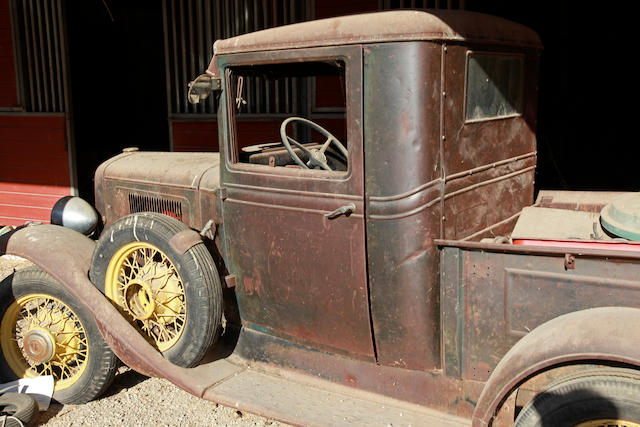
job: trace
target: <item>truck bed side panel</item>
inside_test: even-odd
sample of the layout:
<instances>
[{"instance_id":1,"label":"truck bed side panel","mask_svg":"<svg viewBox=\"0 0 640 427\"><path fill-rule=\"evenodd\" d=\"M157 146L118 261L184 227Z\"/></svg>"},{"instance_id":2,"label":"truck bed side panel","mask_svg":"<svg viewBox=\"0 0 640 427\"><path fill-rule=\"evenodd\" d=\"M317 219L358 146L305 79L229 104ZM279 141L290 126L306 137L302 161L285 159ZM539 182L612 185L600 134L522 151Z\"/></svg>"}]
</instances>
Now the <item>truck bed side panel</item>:
<instances>
[{"instance_id":1,"label":"truck bed side panel","mask_svg":"<svg viewBox=\"0 0 640 427\"><path fill-rule=\"evenodd\" d=\"M444 334L443 343L447 374L461 375L463 379L486 381L499 360L518 340L539 325L562 314L595 307L615 306L640 308L640 264L622 259L575 256L574 268L565 269L565 256L561 254L545 254L506 253L448 247L443 249L442 256L443 268L441 273L442 309Z\"/></svg>"}]
</instances>

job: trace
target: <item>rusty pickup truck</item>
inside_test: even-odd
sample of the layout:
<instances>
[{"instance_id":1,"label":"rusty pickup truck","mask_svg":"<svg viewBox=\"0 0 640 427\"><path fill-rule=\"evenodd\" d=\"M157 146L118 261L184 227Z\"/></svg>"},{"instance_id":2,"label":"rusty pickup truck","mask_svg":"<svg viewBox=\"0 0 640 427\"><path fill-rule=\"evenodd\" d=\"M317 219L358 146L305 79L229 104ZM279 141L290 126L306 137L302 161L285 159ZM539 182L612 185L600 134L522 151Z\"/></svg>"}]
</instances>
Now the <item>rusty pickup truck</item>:
<instances>
[{"instance_id":1,"label":"rusty pickup truck","mask_svg":"<svg viewBox=\"0 0 640 427\"><path fill-rule=\"evenodd\" d=\"M640 254L636 194L540 191L534 201L538 68L542 46L536 32L514 22L470 12L406 10L340 17L289 25L216 41L209 69L189 85L189 101L216 106L219 153L142 152L132 148L104 162L95 173L96 222L77 199L65 199L54 208L52 224L23 227L1 236L0 251L26 257L38 265L9 275L0 286L2 377L54 375L56 400L77 403L95 398L109 386L119 360L145 375L164 377L197 396L299 425L395 425L640 426ZM64 223L94 234L89 238Z\"/></svg>"}]
</instances>

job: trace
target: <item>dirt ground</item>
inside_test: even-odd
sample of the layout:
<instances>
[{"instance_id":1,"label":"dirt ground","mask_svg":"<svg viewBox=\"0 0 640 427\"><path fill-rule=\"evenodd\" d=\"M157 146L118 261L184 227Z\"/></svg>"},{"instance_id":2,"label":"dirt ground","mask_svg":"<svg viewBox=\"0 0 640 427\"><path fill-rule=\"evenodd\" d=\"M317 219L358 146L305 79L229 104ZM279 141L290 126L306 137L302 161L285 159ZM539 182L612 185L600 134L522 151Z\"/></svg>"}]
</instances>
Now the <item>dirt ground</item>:
<instances>
[{"instance_id":1,"label":"dirt ground","mask_svg":"<svg viewBox=\"0 0 640 427\"><path fill-rule=\"evenodd\" d=\"M180 389L163 379L157 378L148 378L124 366L120 368L113 384L101 398L83 405L64 405L53 403L47 411L41 412L36 425L49 427L90 426L98 425L105 426L284 426L286 425L255 415L241 412L234 408L225 407L196 397ZM0 257L0 280L4 278L15 270L32 264L28 261L4 255Z\"/></svg>"}]
</instances>

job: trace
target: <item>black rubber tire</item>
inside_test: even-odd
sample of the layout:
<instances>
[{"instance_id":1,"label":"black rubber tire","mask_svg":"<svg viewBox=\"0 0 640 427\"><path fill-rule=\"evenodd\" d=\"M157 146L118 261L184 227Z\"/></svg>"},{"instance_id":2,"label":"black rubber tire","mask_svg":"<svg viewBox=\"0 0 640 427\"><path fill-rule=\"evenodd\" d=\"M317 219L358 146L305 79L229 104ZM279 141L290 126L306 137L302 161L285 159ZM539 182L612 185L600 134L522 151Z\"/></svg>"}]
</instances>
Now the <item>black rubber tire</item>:
<instances>
[{"instance_id":1,"label":"black rubber tire","mask_svg":"<svg viewBox=\"0 0 640 427\"><path fill-rule=\"evenodd\" d=\"M599 374L595 373L591 375L580 375L568 380L561 381L544 392L539 394L522 409L515 422L515 427L552 426L562 427L567 426L572 427L583 422L597 420L616 419L640 423L640 381L630 376L611 374Z\"/></svg>"},{"instance_id":2,"label":"black rubber tire","mask_svg":"<svg viewBox=\"0 0 640 427\"><path fill-rule=\"evenodd\" d=\"M0 395L0 417L7 416L3 423L0 422L0 425L4 425L6 427L20 427L20 423L10 417L15 417L26 427L33 424L38 414L39 408L35 399L29 395L21 393L10 392Z\"/></svg>"},{"instance_id":3,"label":"black rubber tire","mask_svg":"<svg viewBox=\"0 0 640 427\"><path fill-rule=\"evenodd\" d=\"M200 242L192 246L185 253L180 253L169 244L171 238L188 227L176 219L158 213L144 212L129 215L118 220L104 230L98 241L93 257L90 272L90 279L101 292L105 293L105 282L109 263L116 253L126 245L137 241L147 243L154 246L165 254L174 265L182 280L186 303L186 318L180 338L169 348L164 350L162 354L171 362L181 367L191 367L198 363L215 341L221 324L223 304L220 280L213 260L204 243Z\"/></svg>"},{"instance_id":4,"label":"black rubber tire","mask_svg":"<svg viewBox=\"0 0 640 427\"><path fill-rule=\"evenodd\" d=\"M89 349L87 365L77 381L65 388L54 391L53 398L59 402L67 404L78 404L85 403L94 399L104 392L112 383L117 369L117 359L114 353L104 341L95 321L89 311L61 286L58 282L45 272L36 267L26 267L5 278L0 285L0 315L4 321L6 311L16 299L33 294L43 294L56 298L66 305L75 313L85 332L88 341ZM8 380L17 379L20 374L13 371L7 362L4 353L0 351L0 376Z\"/></svg>"}]
</instances>

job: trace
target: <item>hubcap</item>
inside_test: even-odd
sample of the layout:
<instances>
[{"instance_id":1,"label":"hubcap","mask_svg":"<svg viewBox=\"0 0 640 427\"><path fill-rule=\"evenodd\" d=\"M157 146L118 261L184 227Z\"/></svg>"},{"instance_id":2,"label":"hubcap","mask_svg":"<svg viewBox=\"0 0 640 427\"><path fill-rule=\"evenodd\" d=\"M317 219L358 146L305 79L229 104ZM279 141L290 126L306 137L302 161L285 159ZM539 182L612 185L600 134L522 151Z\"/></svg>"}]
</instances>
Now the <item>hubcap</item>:
<instances>
[{"instance_id":1,"label":"hubcap","mask_svg":"<svg viewBox=\"0 0 640 427\"><path fill-rule=\"evenodd\" d=\"M23 339L23 351L28 361L34 364L42 364L50 361L55 353L56 348L55 343L55 339L50 332L40 328L35 328L26 333Z\"/></svg>"},{"instance_id":2,"label":"hubcap","mask_svg":"<svg viewBox=\"0 0 640 427\"><path fill-rule=\"evenodd\" d=\"M130 312L135 319L143 321L151 318L155 310L155 304L152 290L148 284L135 280L125 285L123 290L125 309Z\"/></svg>"}]
</instances>

